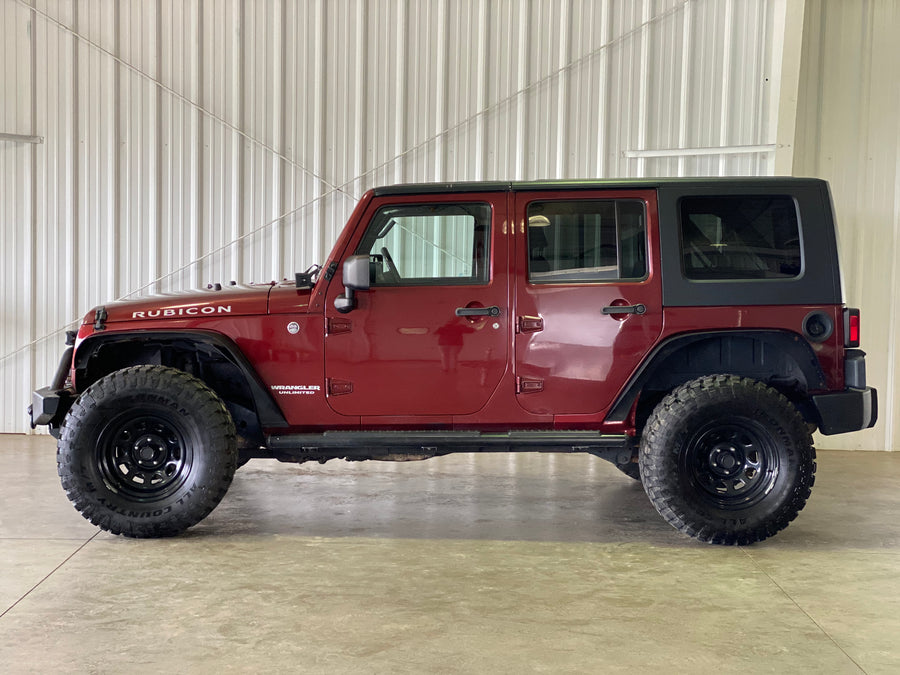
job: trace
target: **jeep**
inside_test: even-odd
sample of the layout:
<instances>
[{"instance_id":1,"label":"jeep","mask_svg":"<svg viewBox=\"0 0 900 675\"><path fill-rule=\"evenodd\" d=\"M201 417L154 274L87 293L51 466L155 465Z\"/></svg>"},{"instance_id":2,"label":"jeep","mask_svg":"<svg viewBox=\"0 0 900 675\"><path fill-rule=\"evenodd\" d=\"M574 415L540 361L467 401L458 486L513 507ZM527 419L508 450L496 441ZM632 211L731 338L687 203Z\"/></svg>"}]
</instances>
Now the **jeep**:
<instances>
[{"instance_id":1,"label":"jeep","mask_svg":"<svg viewBox=\"0 0 900 675\"><path fill-rule=\"evenodd\" d=\"M47 425L58 441L58 469L63 488L82 516L109 532L132 537L174 536L204 519L223 498L237 468L252 457L289 461L426 459L455 452L585 452L609 461L643 486L657 512L676 529L705 543L748 544L773 535L795 518L810 496L816 465L811 433L838 434L871 427L877 419L877 391L867 386L858 310L844 306L832 205L826 181L797 178L708 178L419 184L374 188L363 195L327 260L282 283L211 285L206 291L107 304L89 311L66 349L51 385L33 393L31 425Z\"/></svg>"}]
</instances>

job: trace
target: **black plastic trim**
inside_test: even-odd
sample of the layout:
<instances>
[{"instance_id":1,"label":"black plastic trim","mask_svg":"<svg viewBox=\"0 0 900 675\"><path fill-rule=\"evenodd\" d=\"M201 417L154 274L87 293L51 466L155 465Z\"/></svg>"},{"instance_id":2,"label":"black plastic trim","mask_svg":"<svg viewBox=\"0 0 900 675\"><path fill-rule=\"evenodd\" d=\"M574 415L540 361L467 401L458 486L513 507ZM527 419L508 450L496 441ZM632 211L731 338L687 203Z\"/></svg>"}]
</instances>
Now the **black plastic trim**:
<instances>
[{"instance_id":1,"label":"black plastic trim","mask_svg":"<svg viewBox=\"0 0 900 675\"><path fill-rule=\"evenodd\" d=\"M847 389L841 392L817 395L810 397L817 414L819 431L824 435L832 435L851 432L873 427L877 421L877 391L873 388L866 387L865 389Z\"/></svg>"},{"instance_id":2,"label":"black plastic trim","mask_svg":"<svg viewBox=\"0 0 900 675\"><path fill-rule=\"evenodd\" d=\"M857 349L849 349L845 351L844 364L845 387L856 389L865 389L867 384L866 379L865 351Z\"/></svg>"},{"instance_id":3,"label":"black plastic trim","mask_svg":"<svg viewBox=\"0 0 900 675\"><path fill-rule=\"evenodd\" d=\"M807 387L812 390L826 388L826 380L818 360L809 344L798 335L783 331L750 330L752 331L713 331L675 336L658 345L644 360L642 364L635 372L619 395L607 416L606 421L621 422L626 419L640 393L666 359L685 347L707 340L722 338L748 338L768 344L783 350L792 357L805 375ZM741 372L734 372L739 375L746 374Z\"/></svg>"},{"instance_id":4,"label":"black plastic trim","mask_svg":"<svg viewBox=\"0 0 900 675\"><path fill-rule=\"evenodd\" d=\"M459 317L469 317L485 316L498 317L501 313L499 306L491 306L489 307L461 307L455 309L455 315Z\"/></svg>"},{"instance_id":5,"label":"black plastic trim","mask_svg":"<svg viewBox=\"0 0 900 675\"><path fill-rule=\"evenodd\" d=\"M289 426L284 416L249 361L232 340L218 333L203 331L153 331L143 330L111 333L85 338L75 356L75 369L84 367L90 355L103 345L121 341L187 341L206 345L215 349L239 369L246 379L259 419L260 425L264 428L281 428Z\"/></svg>"}]
</instances>

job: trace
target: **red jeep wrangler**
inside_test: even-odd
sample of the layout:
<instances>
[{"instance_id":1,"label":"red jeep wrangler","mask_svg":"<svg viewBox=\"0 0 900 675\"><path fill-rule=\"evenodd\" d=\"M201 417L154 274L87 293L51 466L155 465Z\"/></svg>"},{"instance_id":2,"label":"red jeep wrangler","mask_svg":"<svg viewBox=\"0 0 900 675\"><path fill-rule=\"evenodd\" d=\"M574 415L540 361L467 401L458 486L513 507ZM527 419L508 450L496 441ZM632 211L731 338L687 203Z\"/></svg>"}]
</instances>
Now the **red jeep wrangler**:
<instances>
[{"instance_id":1,"label":"red jeep wrangler","mask_svg":"<svg viewBox=\"0 0 900 675\"><path fill-rule=\"evenodd\" d=\"M58 437L58 469L66 493L86 519L113 533L142 538L178 534L207 516L223 498L238 465L255 456L291 461L424 459L453 452L536 451L592 453L641 481L655 508L674 528L708 543L745 544L764 539L789 525L809 497L816 467L811 430L831 435L867 428L876 423L876 391L867 387L858 311L844 307L831 202L827 183L814 179L746 178L607 181L426 184L377 188L365 193L326 262L286 283L215 286L197 293L109 304L90 311L66 350L52 385L34 392L31 419Z\"/></svg>"}]
</instances>

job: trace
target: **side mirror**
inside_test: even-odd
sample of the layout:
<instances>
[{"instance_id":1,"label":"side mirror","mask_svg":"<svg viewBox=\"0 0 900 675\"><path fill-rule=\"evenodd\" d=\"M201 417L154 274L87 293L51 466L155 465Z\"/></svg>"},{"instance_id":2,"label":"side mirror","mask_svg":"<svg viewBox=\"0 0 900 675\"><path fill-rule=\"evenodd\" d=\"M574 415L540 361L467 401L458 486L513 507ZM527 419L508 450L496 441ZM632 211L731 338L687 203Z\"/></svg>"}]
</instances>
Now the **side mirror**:
<instances>
[{"instance_id":1,"label":"side mirror","mask_svg":"<svg viewBox=\"0 0 900 675\"><path fill-rule=\"evenodd\" d=\"M375 263L366 255L355 255L346 259L343 265L342 273L345 293L335 298L335 308L342 313L347 313L356 308L357 302L354 291L369 289L375 274Z\"/></svg>"}]
</instances>

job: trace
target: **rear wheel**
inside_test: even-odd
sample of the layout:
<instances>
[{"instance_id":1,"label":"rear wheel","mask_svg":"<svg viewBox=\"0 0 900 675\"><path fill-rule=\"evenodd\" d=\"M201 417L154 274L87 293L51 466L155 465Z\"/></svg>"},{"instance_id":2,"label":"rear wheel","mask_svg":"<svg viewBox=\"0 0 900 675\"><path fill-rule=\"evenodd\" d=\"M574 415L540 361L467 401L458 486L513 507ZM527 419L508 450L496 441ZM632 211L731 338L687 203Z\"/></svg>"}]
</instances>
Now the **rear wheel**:
<instances>
[{"instance_id":1,"label":"rear wheel","mask_svg":"<svg viewBox=\"0 0 900 675\"><path fill-rule=\"evenodd\" d=\"M652 414L643 434L639 461L644 487L652 503L662 516L677 529L704 542L722 544L746 544L762 540L785 528L805 505L814 481L815 453L807 426L793 405L780 393L758 381L726 374L699 378L677 388L662 400Z\"/></svg>"},{"instance_id":2,"label":"rear wheel","mask_svg":"<svg viewBox=\"0 0 900 675\"><path fill-rule=\"evenodd\" d=\"M206 517L221 500L230 484L237 465L236 433L232 419L219 397L200 380L176 369L159 366L141 366L120 370L92 384L73 405L62 426L57 457L59 474L67 495L84 517L108 532L134 537L157 537L178 534Z\"/></svg>"}]
</instances>

